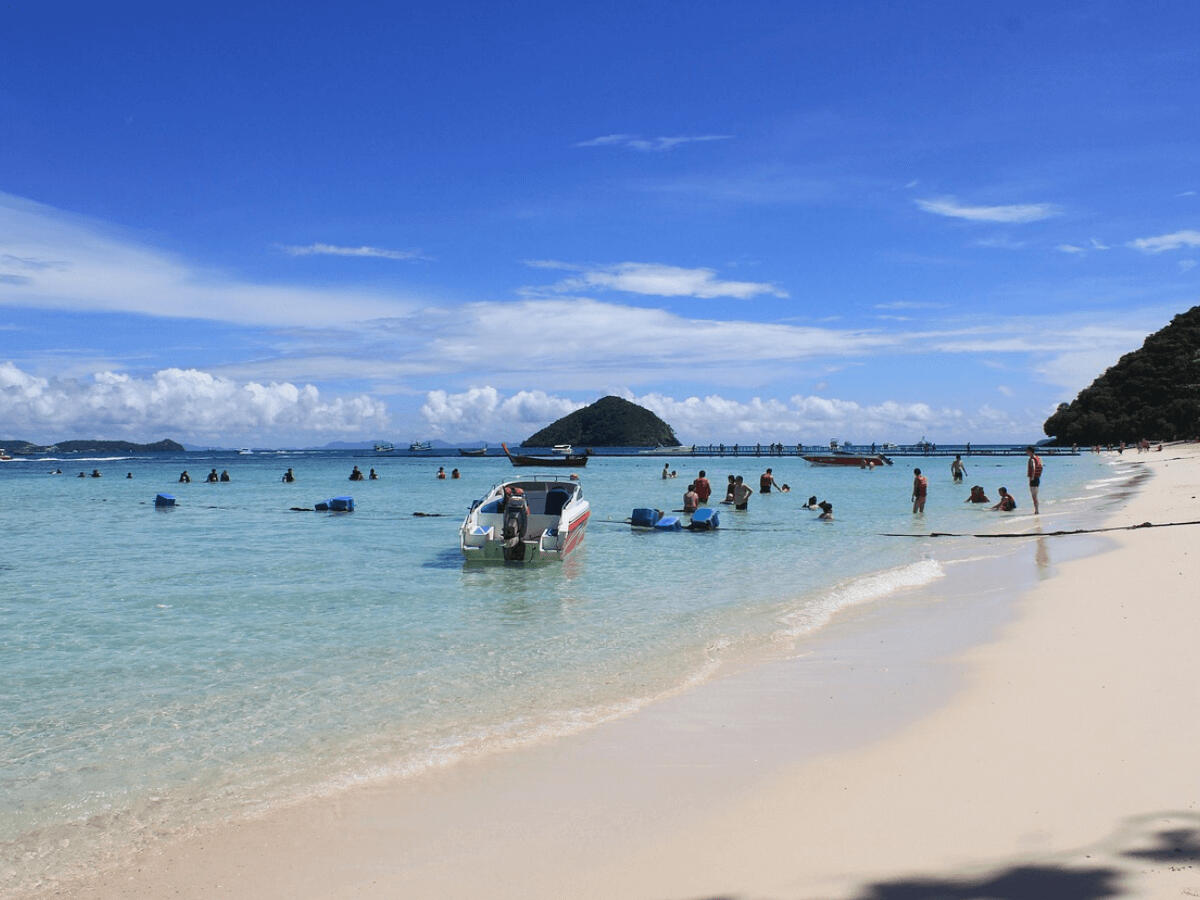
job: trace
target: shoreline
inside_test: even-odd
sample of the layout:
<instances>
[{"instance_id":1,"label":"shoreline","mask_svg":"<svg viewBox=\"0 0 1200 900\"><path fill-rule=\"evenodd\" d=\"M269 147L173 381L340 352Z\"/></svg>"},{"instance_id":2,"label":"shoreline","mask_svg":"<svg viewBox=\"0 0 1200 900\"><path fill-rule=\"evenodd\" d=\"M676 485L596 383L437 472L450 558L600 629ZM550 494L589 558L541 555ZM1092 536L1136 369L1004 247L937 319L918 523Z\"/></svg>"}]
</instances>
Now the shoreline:
<instances>
[{"instance_id":1,"label":"shoreline","mask_svg":"<svg viewBox=\"0 0 1200 900\"><path fill-rule=\"evenodd\" d=\"M1064 582L1060 574L1022 593L1015 622L1003 609L1012 599L996 598L988 621L961 647L961 633L940 635L948 642L929 659L929 645L916 642L919 661L866 642L867 637L903 638L905 627L934 627L947 616L946 600L914 602L916 619L880 624L897 610L867 607L843 609L834 624L797 655L734 672L631 716L546 745L470 762L410 781L371 785L161 846L138 857L133 867L101 873L87 884L63 885L47 894L81 896L473 896L691 896L727 889L738 895L775 890L794 896L801 882L822 883L820 896L834 896L832 875L792 869L784 849L774 858L747 840L768 808L773 829L757 838L766 847L781 834L798 835L805 847L821 846L819 818L832 817L838 797L814 805L808 793L793 812L778 808L778 799L829 767L851 766L862 754L890 753L929 723L958 712L965 696L979 691L977 657L1006 644L1028 623L1030 597ZM823 744L808 725L831 713L812 677L824 665L823 675L840 693L831 706L840 721L853 712L869 726L866 733L843 730L843 743ZM1113 556L1146 538L1136 532L1115 532L1114 549L1087 560L1064 563L1068 569ZM838 876L847 884L868 871L888 871L877 853ZM1187 536L1159 534L1153 538L1174 545ZM897 685L891 696L877 696L880 682ZM1139 491L1117 515L1144 499ZM906 869L920 854L903 854ZM1161 462L1138 455L1130 462Z\"/></svg>"}]
</instances>

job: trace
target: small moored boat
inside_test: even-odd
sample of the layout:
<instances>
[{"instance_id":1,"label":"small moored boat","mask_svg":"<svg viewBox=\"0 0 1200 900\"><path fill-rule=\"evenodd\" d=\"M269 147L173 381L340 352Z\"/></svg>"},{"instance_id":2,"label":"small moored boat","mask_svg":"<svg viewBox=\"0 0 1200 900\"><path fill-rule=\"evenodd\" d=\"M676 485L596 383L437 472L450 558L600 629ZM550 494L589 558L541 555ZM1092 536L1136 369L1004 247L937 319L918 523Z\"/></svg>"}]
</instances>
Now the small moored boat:
<instances>
[{"instance_id":1,"label":"small moored boat","mask_svg":"<svg viewBox=\"0 0 1200 900\"><path fill-rule=\"evenodd\" d=\"M467 562L516 562L535 563L563 560L582 543L591 509L578 482L565 479L548 478L505 482L495 486L482 498L474 503L460 527L460 548Z\"/></svg>"},{"instance_id":2,"label":"small moored boat","mask_svg":"<svg viewBox=\"0 0 1200 900\"><path fill-rule=\"evenodd\" d=\"M394 451L394 446L391 442L381 441L377 441L374 445L374 452L381 453L388 453Z\"/></svg>"},{"instance_id":3,"label":"small moored boat","mask_svg":"<svg viewBox=\"0 0 1200 900\"><path fill-rule=\"evenodd\" d=\"M459 448L459 455L465 457L483 457L487 455L487 445L486 443L482 448L470 449Z\"/></svg>"},{"instance_id":4,"label":"small moored boat","mask_svg":"<svg viewBox=\"0 0 1200 900\"><path fill-rule=\"evenodd\" d=\"M419 452L432 450L432 443L428 441L415 441L409 444L409 452Z\"/></svg>"},{"instance_id":5,"label":"small moored boat","mask_svg":"<svg viewBox=\"0 0 1200 900\"><path fill-rule=\"evenodd\" d=\"M860 468L867 468L892 464L891 460L882 454L864 455L859 455L844 453L828 453L830 454L804 455L803 459L815 465L850 466Z\"/></svg>"},{"instance_id":6,"label":"small moored boat","mask_svg":"<svg viewBox=\"0 0 1200 900\"><path fill-rule=\"evenodd\" d=\"M567 467L586 466L588 459L588 454L572 454L563 456L543 457L528 456L510 453L506 443L502 443L503 450L514 466L525 467Z\"/></svg>"}]
</instances>

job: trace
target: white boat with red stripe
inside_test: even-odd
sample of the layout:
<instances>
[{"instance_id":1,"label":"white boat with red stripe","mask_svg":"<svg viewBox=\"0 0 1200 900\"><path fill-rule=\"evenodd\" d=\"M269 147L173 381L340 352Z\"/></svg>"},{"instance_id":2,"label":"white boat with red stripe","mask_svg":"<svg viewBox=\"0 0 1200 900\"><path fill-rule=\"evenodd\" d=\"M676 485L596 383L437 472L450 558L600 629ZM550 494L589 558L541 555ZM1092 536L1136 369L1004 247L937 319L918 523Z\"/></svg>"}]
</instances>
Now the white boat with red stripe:
<instances>
[{"instance_id":1,"label":"white boat with red stripe","mask_svg":"<svg viewBox=\"0 0 1200 900\"><path fill-rule=\"evenodd\" d=\"M590 514L590 505L584 497L581 484L574 478L547 476L542 478L508 481L496 485L482 498L473 504L460 529L460 547L466 561L538 563L563 560L582 544Z\"/></svg>"}]
</instances>

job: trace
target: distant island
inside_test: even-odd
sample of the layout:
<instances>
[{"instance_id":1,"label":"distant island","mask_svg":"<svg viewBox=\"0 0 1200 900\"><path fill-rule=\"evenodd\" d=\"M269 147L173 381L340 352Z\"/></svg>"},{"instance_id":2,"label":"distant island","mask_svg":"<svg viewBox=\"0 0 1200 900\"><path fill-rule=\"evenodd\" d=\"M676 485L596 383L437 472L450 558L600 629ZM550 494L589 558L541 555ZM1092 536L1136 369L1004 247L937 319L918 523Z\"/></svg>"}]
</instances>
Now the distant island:
<instances>
[{"instance_id":1,"label":"distant island","mask_svg":"<svg viewBox=\"0 0 1200 900\"><path fill-rule=\"evenodd\" d=\"M185 448L173 440L165 439L154 443L142 444L123 441L93 440L72 440L44 446L21 440L0 441L0 445L14 455L28 455L46 453L77 453L84 452L117 453L172 452L183 452Z\"/></svg>"},{"instance_id":2,"label":"distant island","mask_svg":"<svg viewBox=\"0 0 1200 900\"><path fill-rule=\"evenodd\" d=\"M680 446L672 427L649 410L634 403L615 396L606 396L596 402L571 413L532 435L522 443L527 446L540 447L568 444L578 448L592 446L628 447L633 446Z\"/></svg>"},{"instance_id":3,"label":"distant island","mask_svg":"<svg viewBox=\"0 0 1200 900\"><path fill-rule=\"evenodd\" d=\"M1062 444L1107 444L1121 441L1134 442L1143 438L1158 440L1192 439L1200 435L1200 305L1178 315L1164 328L1148 337L1141 348L1123 356L1070 403L1062 403L1044 424L1044 432Z\"/></svg>"}]
</instances>

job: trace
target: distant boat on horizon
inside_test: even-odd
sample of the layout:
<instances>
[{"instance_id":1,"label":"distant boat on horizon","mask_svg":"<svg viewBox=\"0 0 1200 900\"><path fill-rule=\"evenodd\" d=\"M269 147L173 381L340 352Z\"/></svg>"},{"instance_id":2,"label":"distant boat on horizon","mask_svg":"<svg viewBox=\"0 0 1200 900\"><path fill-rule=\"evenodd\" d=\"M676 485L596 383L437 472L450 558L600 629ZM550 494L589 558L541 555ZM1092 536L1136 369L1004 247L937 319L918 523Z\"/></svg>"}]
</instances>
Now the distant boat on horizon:
<instances>
[{"instance_id":1,"label":"distant boat on horizon","mask_svg":"<svg viewBox=\"0 0 1200 900\"><path fill-rule=\"evenodd\" d=\"M374 445L374 451L378 453L384 453L391 452L395 449L392 443L384 441L377 441Z\"/></svg>"},{"instance_id":2,"label":"distant boat on horizon","mask_svg":"<svg viewBox=\"0 0 1200 900\"><path fill-rule=\"evenodd\" d=\"M415 452L428 451L433 449L431 441L415 441L409 444L409 452Z\"/></svg>"}]
</instances>

